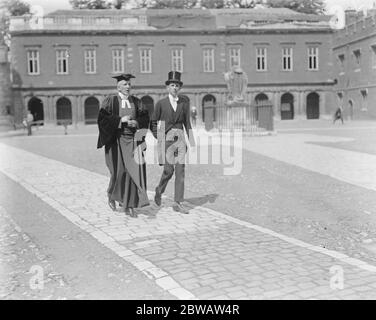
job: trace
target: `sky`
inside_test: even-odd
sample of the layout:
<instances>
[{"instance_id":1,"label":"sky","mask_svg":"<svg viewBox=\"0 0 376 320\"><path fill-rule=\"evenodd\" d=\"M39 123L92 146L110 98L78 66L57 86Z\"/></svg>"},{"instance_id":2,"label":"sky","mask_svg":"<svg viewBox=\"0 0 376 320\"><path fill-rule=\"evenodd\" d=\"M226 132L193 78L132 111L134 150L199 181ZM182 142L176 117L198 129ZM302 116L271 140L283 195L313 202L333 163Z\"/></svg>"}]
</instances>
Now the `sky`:
<instances>
[{"instance_id":1,"label":"sky","mask_svg":"<svg viewBox=\"0 0 376 320\"><path fill-rule=\"evenodd\" d=\"M33 6L33 5L42 7L45 14L58 9L71 9L71 7L68 0L23 0L26 2ZM327 3L327 8L330 9L330 7L339 6L343 7L345 9L352 7L356 9L371 8L376 2L376 0L323 0Z\"/></svg>"}]
</instances>

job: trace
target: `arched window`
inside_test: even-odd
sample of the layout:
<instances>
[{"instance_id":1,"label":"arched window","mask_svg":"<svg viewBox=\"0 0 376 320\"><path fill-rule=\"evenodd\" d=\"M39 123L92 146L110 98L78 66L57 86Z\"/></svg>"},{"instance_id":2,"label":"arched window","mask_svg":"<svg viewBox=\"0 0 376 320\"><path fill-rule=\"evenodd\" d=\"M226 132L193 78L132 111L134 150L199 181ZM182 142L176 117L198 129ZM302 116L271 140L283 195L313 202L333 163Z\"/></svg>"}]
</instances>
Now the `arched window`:
<instances>
[{"instance_id":1,"label":"arched window","mask_svg":"<svg viewBox=\"0 0 376 320\"><path fill-rule=\"evenodd\" d=\"M57 99L56 106L56 112L57 124L60 125L64 123L72 124L72 109L71 102L68 98L64 97Z\"/></svg>"},{"instance_id":2,"label":"arched window","mask_svg":"<svg viewBox=\"0 0 376 320\"><path fill-rule=\"evenodd\" d=\"M283 120L287 120L294 119L294 98L292 94L290 93L286 93L282 95L281 100L281 119Z\"/></svg>"},{"instance_id":3,"label":"arched window","mask_svg":"<svg viewBox=\"0 0 376 320\"><path fill-rule=\"evenodd\" d=\"M95 124L97 120L99 108L99 103L98 99L92 96L93 97L89 97L85 100L84 107L85 124Z\"/></svg>"},{"instance_id":4,"label":"arched window","mask_svg":"<svg viewBox=\"0 0 376 320\"><path fill-rule=\"evenodd\" d=\"M307 101L306 105L307 105L306 109L307 119L319 119L320 115L320 110L319 103L320 99L319 94L315 93L317 92L313 92L307 95Z\"/></svg>"},{"instance_id":5,"label":"arched window","mask_svg":"<svg viewBox=\"0 0 376 320\"><path fill-rule=\"evenodd\" d=\"M205 110L206 108L210 108L213 109L213 121L216 121L216 109L215 111L216 100L215 96L211 95L212 94L208 94L204 96L202 100L202 118L205 123Z\"/></svg>"},{"instance_id":6,"label":"arched window","mask_svg":"<svg viewBox=\"0 0 376 320\"><path fill-rule=\"evenodd\" d=\"M33 97L29 100L28 105L28 109L34 117L34 121L43 121L44 119L43 103L42 103L41 99L40 99L36 97Z\"/></svg>"},{"instance_id":7,"label":"arched window","mask_svg":"<svg viewBox=\"0 0 376 320\"><path fill-rule=\"evenodd\" d=\"M153 113L154 109L154 100L148 95L141 97L141 101L147 109L149 114L149 117L151 117Z\"/></svg>"}]
</instances>

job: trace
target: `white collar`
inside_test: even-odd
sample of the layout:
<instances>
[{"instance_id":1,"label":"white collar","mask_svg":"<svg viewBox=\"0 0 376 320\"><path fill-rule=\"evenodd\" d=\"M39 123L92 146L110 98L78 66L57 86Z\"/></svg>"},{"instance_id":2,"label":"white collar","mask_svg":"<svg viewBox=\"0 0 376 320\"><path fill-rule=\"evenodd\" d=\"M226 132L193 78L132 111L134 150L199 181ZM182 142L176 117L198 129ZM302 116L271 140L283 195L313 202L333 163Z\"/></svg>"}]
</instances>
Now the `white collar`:
<instances>
[{"instance_id":1,"label":"white collar","mask_svg":"<svg viewBox=\"0 0 376 320\"><path fill-rule=\"evenodd\" d=\"M169 96L170 101L176 101L176 103L179 99L178 95L177 97L173 97L170 93Z\"/></svg>"},{"instance_id":2,"label":"white collar","mask_svg":"<svg viewBox=\"0 0 376 320\"><path fill-rule=\"evenodd\" d=\"M130 97L123 94L120 92L118 92L119 95L122 100L128 100L129 98Z\"/></svg>"}]
</instances>

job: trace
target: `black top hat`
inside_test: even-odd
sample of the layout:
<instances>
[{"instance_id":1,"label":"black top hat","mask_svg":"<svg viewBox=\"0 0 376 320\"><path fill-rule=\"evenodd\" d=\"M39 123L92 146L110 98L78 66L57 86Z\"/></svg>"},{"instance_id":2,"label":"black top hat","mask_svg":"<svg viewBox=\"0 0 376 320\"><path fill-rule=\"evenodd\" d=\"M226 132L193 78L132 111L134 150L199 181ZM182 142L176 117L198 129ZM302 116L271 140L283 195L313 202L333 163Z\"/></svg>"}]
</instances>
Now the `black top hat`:
<instances>
[{"instance_id":1,"label":"black top hat","mask_svg":"<svg viewBox=\"0 0 376 320\"><path fill-rule=\"evenodd\" d=\"M183 82L181 80L181 73L177 71L170 71L168 74L168 80L164 83L167 85L169 85L171 83L178 83L181 87L183 84Z\"/></svg>"},{"instance_id":2,"label":"black top hat","mask_svg":"<svg viewBox=\"0 0 376 320\"><path fill-rule=\"evenodd\" d=\"M123 80L128 81L132 78L134 78L136 77L131 74L122 74L120 75L111 77L117 80L117 82L119 82Z\"/></svg>"}]
</instances>

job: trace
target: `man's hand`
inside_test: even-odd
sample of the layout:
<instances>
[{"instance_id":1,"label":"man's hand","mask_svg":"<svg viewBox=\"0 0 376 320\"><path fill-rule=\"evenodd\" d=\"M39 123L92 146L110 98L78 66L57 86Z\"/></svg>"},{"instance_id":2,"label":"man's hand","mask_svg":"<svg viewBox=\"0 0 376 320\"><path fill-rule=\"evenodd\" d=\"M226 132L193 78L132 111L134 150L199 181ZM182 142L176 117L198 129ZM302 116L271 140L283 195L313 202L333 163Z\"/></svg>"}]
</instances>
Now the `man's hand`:
<instances>
[{"instance_id":1,"label":"man's hand","mask_svg":"<svg viewBox=\"0 0 376 320\"><path fill-rule=\"evenodd\" d=\"M127 125L128 123L128 127L137 128L138 126L138 122L135 120L128 120Z\"/></svg>"},{"instance_id":2,"label":"man's hand","mask_svg":"<svg viewBox=\"0 0 376 320\"><path fill-rule=\"evenodd\" d=\"M121 121L122 123L130 121L130 116L123 116L121 119Z\"/></svg>"}]
</instances>

